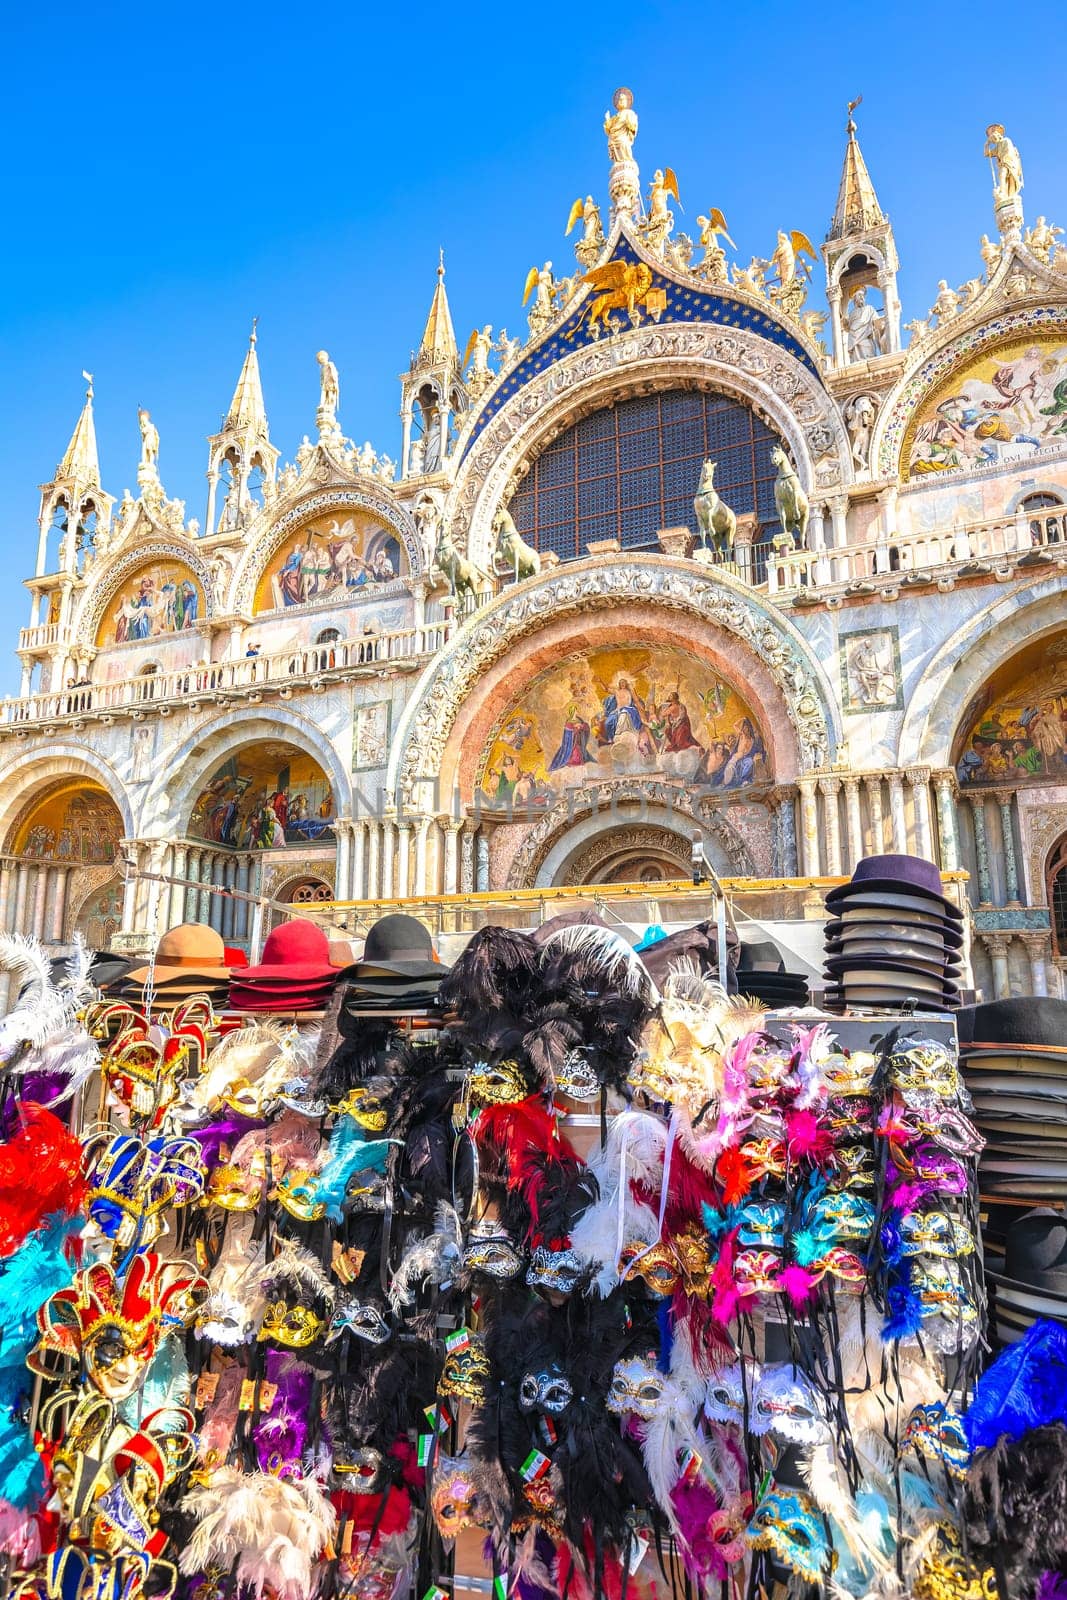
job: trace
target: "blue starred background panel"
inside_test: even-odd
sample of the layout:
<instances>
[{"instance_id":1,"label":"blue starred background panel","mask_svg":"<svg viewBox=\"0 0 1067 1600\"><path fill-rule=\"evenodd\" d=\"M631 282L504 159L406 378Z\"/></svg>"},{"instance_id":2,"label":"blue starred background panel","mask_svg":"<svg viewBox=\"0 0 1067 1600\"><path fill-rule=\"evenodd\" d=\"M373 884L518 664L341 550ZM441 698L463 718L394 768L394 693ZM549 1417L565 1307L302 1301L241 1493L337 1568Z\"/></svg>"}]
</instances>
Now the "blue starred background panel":
<instances>
[{"instance_id":1,"label":"blue starred background panel","mask_svg":"<svg viewBox=\"0 0 1067 1600\"><path fill-rule=\"evenodd\" d=\"M738 329L758 335L788 352L822 382L820 372L803 344L789 328L774 316L769 306L758 306L731 295L725 286L704 290L654 270L653 286L666 294L666 307L659 324L691 322ZM465 456L489 422L537 375L576 350L599 342L589 333L588 297L572 314L530 349L489 397L463 450ZM642 259L628 239L621 237L611 259L635 262Z\"/></svg>"}]
</instances>

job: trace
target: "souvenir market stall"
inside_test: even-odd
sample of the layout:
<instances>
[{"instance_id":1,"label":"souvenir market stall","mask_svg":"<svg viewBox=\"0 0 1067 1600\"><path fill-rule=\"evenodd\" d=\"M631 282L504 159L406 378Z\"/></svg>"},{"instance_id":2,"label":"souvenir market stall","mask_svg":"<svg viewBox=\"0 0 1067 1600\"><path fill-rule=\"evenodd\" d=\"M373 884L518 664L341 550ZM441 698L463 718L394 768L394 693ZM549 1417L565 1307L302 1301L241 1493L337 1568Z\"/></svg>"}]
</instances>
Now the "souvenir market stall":
<instances>
[{"instance_id":1,"label":"souvenir market stall","mask_svg":"<svg viewBox=\"0 0 1067 1600\"><path fill-rule=\"evenodd\" d=\"M492 1590L498 1599L837 1596L963 1600L1048 1598L1067 1552L1057 1528L1064 1390L1067 1253L1061 1220L1018 1239L979 1189L991 1167L959 1063L957 1034L987 1077L975 1086L980 1121L1012 1054L985 1006L958 1011L962 919L931 863L886 856L862 863L826 906L826 978L819 1010L773 944L709 921L636 946L590 909L525 930L484 926L445 964L418 918L387 915L343 968L320 929L296 919L271 933L259 964L237 972L195 925L167 932L151 962L97 979L87 957L57 976L32 941L0 940L20 998L0 1026L4 1142L0 1150L0 1573L18 1600L216 1600L246 1594L260 1600L442 1600ZM1066 1051L1050 1044L1051 1012L1030 1023L1046 1084L1058 1085ZM993 1351L987 1348L981 1217L995 1249ZM1042 1135L1058 1121L1055 1090L1039 1090ZM1028 1509L1026 1539L1011 1533L1008 1495ZM1027 1141L1030 1087L1007 1142ZM1063 1186L1043 1165L1040 1198L1058 1204Z\"/></svg>"}]
</instances>

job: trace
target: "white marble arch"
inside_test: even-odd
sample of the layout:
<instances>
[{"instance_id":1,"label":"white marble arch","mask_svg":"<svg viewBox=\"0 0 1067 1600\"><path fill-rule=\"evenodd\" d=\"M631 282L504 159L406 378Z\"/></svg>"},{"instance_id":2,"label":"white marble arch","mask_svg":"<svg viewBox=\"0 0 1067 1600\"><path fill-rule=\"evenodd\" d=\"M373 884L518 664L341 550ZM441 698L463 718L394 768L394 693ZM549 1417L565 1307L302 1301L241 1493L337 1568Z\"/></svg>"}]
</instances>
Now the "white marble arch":
<instances>
[{"instance_id":1,"label":"white marble arch","mask_svg":"<svg viewBox=\"0 0 1067 1600\"><path fill-rule=\"evenodd\" d=\"M707 825L704 819L664 805L630 801L619 804L614 812L606 808L575 817L568 817L566 803L558 807L554 828L551 814L545 819L551 829L538 854L530 887L550 887L567 882L567 869L575 858L583 856L600 840L609 841L613 836L621 843L628 831L650 828L679 841L681 855L688 861L693 833L701 834L707 858L720 877L733 877L752 865L740 859L741 841L732 839L733 851ZM509 878L509 887L525 887L528 870L521 856L513 865ZM678 871L678 877L687 876L687 867Z\"/></svg>"},{"instance_id":2,"label":"white marble arch","mask_svg":"<svg viewBox=\"0 0 1067 1600\"><path fill-rule=\"evenodd\" d=\"M842 738L839 709L826 670L794 625L777 609L743 583L722 572L685 559L643 556L639 562L596 558L577 561L510 587L471 617L425 669L413 687L391 744L385 789L399 805L418 809L420 786L436 781L453 782L457 756L450 743L456 721L475 686L512 648L552 624L586 615L621 614L628 602L680 613L729 642L732 638L757 655L773 682L792 730L798 769L830 761Z\"/></svg>"},{"instance_id":3,"label":"white marble arch","mask_svg":"<svg viewBox=\"0 0 1067 1600\"><path fill-rule=\"evenodd\" d=\"M401 581L414 579L424 573L424 556L421 541L412 517L386 485L362 478L349 483L313 482L303 486L298 498L280 508L276 506L258 520L256 537L249 542L238 561L226 591L228 610L250 614L258 585L267 566L284 542L306 522L332 512L342 515L346 511L359 510L369 513L394 531L406 555L409 571L401 575Z\"/></svg>"},{"instance_id":4,"label":"white marble arch","mask_svg":"<svg viewBox=\"0 0 1067 1600\"><path fill-rule=\"evenodd\" d=\"M523 467L566 427L593 411L629 395L681 387L695 387L728 395L752 407L784 441L808 494L838 490L854 479L851 453L841 417L821 382L790 352L743 329L686 323L660 326L649 324L575 351L531 379L493 417L463 457L444 507L445 524L476 565L490 571L495 538L491 523L498 507L510 498Z\"/></svg>"},{"instance_id":5,"label":"white marble arch","mask_svg":"<svg viewBox=\"0 0 1067 1600\"><path fill-rule=\"evenodd\" d=\"M931 658L909 698L899 738L897 766L926 765L942 769L951 765L953 745L969 701L987 679L1024 646L1067 629L1067 577L1058 575L1003 595L963 625Z\"/></svg>"},{"instance_id":6,"label":"white marble arch","mask_svg":"<svg viewBox=\"0 0 1067 1600\"><path fill-rule=\"evenodd\" d=\"M348 816L351 805L351 781L332 741L312 719L286 706L274 705L269 710L257 707L232 710L205 720L169 755L166 769L156 775L146 795L144 807L152 835L160 838L184 836L193 805L211 772L229 755L234 755L250 744L266 741L286 741L303 750L321 765L331 783L338 817Z\"/></svg>"},{"instance_id":7,"label":"white marble arch","mask_svg":"<svg viewBox=\"0 0 1067 1600\"><path fill-rule=\"evenodd\" d=\"M125 838L133 837L137 833L134 808L124 785L111 765L90 748L73 742L57 741L27 751L0 765L0 848L9 848L12 828L37 795L47 787L62 781L81 778L99 784L117 807Z\"/></svg>"}]
</instances>

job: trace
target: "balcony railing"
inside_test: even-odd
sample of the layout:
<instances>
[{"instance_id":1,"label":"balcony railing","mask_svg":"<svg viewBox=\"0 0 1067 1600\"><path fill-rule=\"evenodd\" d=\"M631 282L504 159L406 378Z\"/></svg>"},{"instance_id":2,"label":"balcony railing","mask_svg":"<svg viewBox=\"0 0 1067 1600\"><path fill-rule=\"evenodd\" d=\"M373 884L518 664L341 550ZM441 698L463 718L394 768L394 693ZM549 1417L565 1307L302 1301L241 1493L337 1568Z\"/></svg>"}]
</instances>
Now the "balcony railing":
<instances>
[{"instance_id":1,"label":"balcony railing","mask_svg":"<svg viewBox=\"0 0 1067 1600\"><path fill-rule=\"evenodd\" d=\"M49 623L20 629L18 650L22 651L50 649L69 641L69 630L64 628L58 623Z\"/></svg>"},{"instance_id":2,"label":"balcony railing","mask_svg":"<svg viewBox=\"0 0 1067 1600\"><path fill-rule=\"evenodd\" d=\"M225 699L231 695L246 699L262 689L278 690L297 683L316 686L333 675L431 657L447 643L457 625L447 619L414 628L289 648L269 654L193 665L168 671L147 673L131 678L77 686L5 700L0 707L0 726L48 723L61 719L136 713L142 708Z\"/></svg>"},{"instance_id":3,"label":"balcony railing","mask_svg":"<svg viewBox=\"0 0 1067 1600\"><path fill-rule=\"evenodd\" d=\"M1023 513L933 532L881 535L864 544L828 550L772 552L767 563L768 592L794 595L797 591L820 592L860 585L885 586L911 574L938 575L942 570L960 576L1017 564L1029 556L1036 563L1044 557L1067 559L1067 507Z\"/></svg>"}]
</instances>

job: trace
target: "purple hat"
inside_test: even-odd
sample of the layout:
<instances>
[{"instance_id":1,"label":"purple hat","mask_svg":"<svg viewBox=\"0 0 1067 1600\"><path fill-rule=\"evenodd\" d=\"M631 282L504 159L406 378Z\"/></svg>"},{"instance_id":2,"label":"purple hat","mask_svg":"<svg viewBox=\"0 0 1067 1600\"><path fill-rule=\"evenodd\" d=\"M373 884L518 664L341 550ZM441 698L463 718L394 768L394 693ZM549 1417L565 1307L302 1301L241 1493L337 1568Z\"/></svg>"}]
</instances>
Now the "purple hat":
<instances>
[{"instance_id":1,"label":"purple hat","mask_svg":"<svg viewBox=\"0 0 1067 1600\"><path fill-rule=\"evenodd\" d=\"M857 893L915 896L922 902L933 902L944 908L945 913L954 921L962 921L960 910L943 893L940 873L935 863L920 857L907 854L886 854L863 858L855 868L850 883L831 890L826 899L827 908L836 909L840 906L853 903Z\"/></svg>"}]
</instances>

